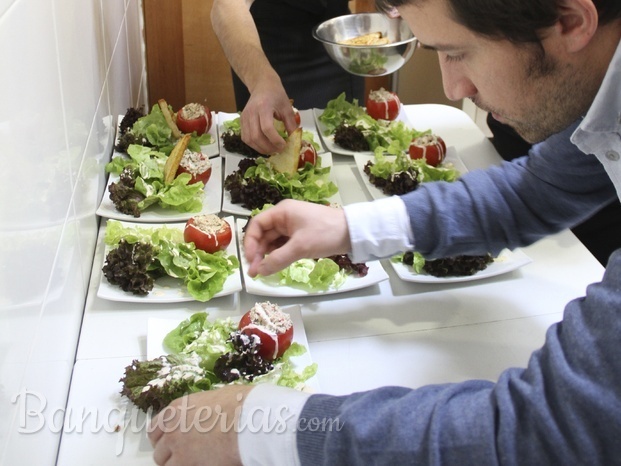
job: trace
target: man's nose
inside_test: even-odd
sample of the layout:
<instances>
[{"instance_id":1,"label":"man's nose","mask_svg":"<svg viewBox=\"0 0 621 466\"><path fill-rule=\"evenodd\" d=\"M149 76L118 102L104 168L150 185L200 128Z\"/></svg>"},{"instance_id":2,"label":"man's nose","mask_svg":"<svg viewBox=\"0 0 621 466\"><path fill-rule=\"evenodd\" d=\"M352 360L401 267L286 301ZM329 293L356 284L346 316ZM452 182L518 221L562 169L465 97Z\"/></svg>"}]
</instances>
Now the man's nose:
<instances>
[{"instance_id":1,"label":"man's nose","mask_svg":"<svg viewBox=\"0 0 621 466\"><path fill-rule=\"evenodd\" d=\"M456 101L462 99L472 97L477 93L477 89L473 82L465 75L450 67L451 66L441 66L442 78L444 91L447 98L452 101Z\"/></svg>"}]
</instances>

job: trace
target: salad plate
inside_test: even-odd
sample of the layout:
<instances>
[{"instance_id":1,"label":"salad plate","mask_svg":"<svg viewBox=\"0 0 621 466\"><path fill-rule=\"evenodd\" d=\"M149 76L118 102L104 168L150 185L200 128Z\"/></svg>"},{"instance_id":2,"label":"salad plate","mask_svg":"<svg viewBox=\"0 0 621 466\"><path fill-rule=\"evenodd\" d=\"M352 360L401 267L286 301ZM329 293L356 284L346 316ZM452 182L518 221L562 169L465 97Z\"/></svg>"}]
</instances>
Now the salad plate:
<instances>
[{"instance_id":1,"label":"salad plate","mask_svg":"<svg viewBox=\"0 0 621 466\"><path fill-rule=\"evenodd\" d=\"M326 134L327 130L326 126L321 121L319 118L323 113L323 109L314 108L313 113L317 129L325 146L327 151L337 154L352 156L359 154L371 156L375 155L373 151L353 151L342 147L334 143L334 134ZM409 127L411 126L402 105L401 110L395 121L401 121Z\"/></svg>"},{"instance_id":2,"label":"salad plate","mask_svg":"<svg viewBox=\"0 0 621 466\"><path fill-rule=\"evenodd\" d=\"M237 236L239 240L240 264L242 271L245 289L248 293L261 296L278 297L294 297L315 296L342 293L372 286L388 279L388 275L379 261L370 261L365 264L368 266L368 274L364 277L356 277L349 274L344 283L338 288L331 287L326 290L311 290L306 288L277 284L277 279L268 281L258 278L253 278L248 275L248 263L243 253L243 229L247 223L247 219L237 219Z\"/></svg>"},{"instance_id":3,"label":"salad plate","mask_svg":"<svg viewBox=\"0 0 621 466\"><path fill-rule=\"evenodd\" d=\"M356 153L354 156L356 167L360 174L362 180L365 187L372 197L374 199L379 199L387 197L382 191L371 183L368 176L364 171L364 167L369 161L374 162L375 160L375 156L371 154ZM462 175L468 172L468 170L457 153L456 149L452 146L447 148L445 161L442 164L451 163L456 170ZM387 156L384 157L388 160L394 159L396 156Z\"/></svg>"},{"instance_id":4,"label":"salad plate","mask_svg":"<svg viewBox=\"0 0 621 466\"><path fill-rule=\"evenodd\" d=\"M222 211L231 214L249 217L252 211L238 204L231 203L231 197L229 192L224 190L222 197ZM239 162L247 157L239 154L228 153L230 154L225 158L224 179L238 169ZM332 153L326 152L319 154L322 167L333 167ZM342 200L340 195L338 192L328 199L333 204L342 205ZM336 182L330 172L330 177L336 185Z\"/></svg>"},{"instance_id":5,"label":"salad plate","mask_svg":"<svg viewBox=\"0 0 621 466\"><path fill-rule=\"evenodd\" d=\"M299 110L300 115L301 125L304 132L308 132L312 133L314 141L318 147L317 152L320 154L326 151L326 149L316 128L312 110ZM219 143L219 153L225 156L231 154L239 156L240 154L228 151L224 147L222 136L226 131L224 123L228 121L232 121L240 117L239 113L234 113L218 112L217 127L218 127Z\"/></svg>"},{"instance_id":6,"label":"salad plate","mask_svg":"<svg viewBox=\"0 0 621 466\"><path fill-rule=\"evenodd\" d=\"M179 325L180 321L173 319L149 318L147 332L147 359L151 360L171 352L165 348L163 343L164 339L169 332L173 330ZM310 353L309 346L301 313L301 305L283 306L281 309L289 314L293 322L294 331L293 336L293 341L305 347L307 351L303 354L295 357L291 359L296 370L301 370L313 363ZM304 383L311 391L319 391L318 378L316 375ZM233 316L232 320L237 321L242 318L240 316ZM210 315L207 320L213 320Z\"/></svg>"},{"instance_id":7,"label":"salad plate","mask_svg":"<svg viewBox=\"0 0 621 466\"><path fill-rule=\"evenodd\" d=\"M151 206L141 213L140 217L135 217L118 211L110 198L109 185L119 180L118 175L110 174L107 186L96 214L103 217L124 221L143 223L158 222L179 222L188 220L191 216L202 214L216 214L220 212L222 201L222 159L220 156L210 159L212 166L212 174L204 188L203 209L199 212L180 212L170 208L166 209L156 205Z\"/></svg>"},{"instance_id":8,"label":"salad plate","mask_svg":"<svg viewBox=\"0 0 621 466\"><path fill-rule=\"evenodd\" d=\"M190 294L182 281L169 276L161 277L155 280L154 286L150 293L144 296L136 295L130 292L126 292L116 285L110 284L101 272L97 296L102 299L113 301L152 304L185 302L196 300ZM213 298L226 296L242 290L242 285L240 271L238 270L228 276L221 291L215 294ZM231 226L233 236L230 244L226 249L227 255L232 255L239 258L237 251L235 226L233 217L223 217ZM122 222L123 226L132 227L155 228L166 226L172 228L184 229L185 223L150 224L146 225L138 223ZM111 248L105 245L101 268L105 263L106 257ZM101 235L103 241L104 235Z\"/></svg>"},{"instance_id":9,"label":"salad plate","mask_svg":"<svg viewBox=\"0 0 621 466\"><path fill-rule=\"evenodd\" d=\"M512 251L506 249L501 252L487 268L471 276L447 277L437 277L426 274L418 274L413 271L412 267L401 262L389 261L400 279L410 282L432 284L440 284L455 283L479 280L496 276L510 272L530 263L533 260L520 249L516 249Z\"/></svg>"}]
</instances>

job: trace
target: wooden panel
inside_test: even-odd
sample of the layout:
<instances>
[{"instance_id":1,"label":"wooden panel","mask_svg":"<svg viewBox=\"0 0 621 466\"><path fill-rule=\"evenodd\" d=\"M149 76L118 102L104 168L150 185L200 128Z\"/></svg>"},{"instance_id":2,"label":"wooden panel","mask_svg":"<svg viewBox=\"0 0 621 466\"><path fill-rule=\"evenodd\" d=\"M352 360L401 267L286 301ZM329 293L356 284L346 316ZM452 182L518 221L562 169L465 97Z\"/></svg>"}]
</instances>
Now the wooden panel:
<instances>
[{"instance_id":1,"label":"wooden panel","mask_svg":"<svg viewBox=\"0 0 621 466\"><path fill-rule=\"evenodd\" d=\"M185 76L185 95L187 102L204 102L213 110L228 112L236 112L230 67L218 40L211 26L210 12L214 0L182 0L182 11L184 38Z\"/></svg>"},{"instance_id":2,"label":"wooden panel","mask_svg":"<svg viewBox=\"0 0 621 466\"><path fill-rule=\"evenodd\" d=\"M145 23L145 34L149 104L153 105L158 99L163 98L176 109L185 104L184 51L180 44L183 44L183 30L181 8L178 1L162 0L143 0Z\"/></svg>"},{"instance_id":3,"label":"wooden panel","mask_svg":"<svg viewBox=\"0 0 621 466\"><path fill-rule=\"evenodd\" d=\"M376 11L375 4L375 0L354 0L349 2L350 6L350 10L354 13L367 12L372 12Z\"/></svg>"}]
</instances>

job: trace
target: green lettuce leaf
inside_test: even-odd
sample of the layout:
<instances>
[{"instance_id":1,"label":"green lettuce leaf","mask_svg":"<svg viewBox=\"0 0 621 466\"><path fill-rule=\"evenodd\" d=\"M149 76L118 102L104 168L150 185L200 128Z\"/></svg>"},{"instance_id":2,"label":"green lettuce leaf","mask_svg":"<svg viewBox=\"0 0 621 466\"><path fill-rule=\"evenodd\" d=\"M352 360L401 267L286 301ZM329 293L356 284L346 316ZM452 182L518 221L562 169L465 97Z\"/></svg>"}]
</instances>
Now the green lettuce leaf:
<instances>
[{"instance_id":1,"label":"green lettuce leaf","mask_svg":"<svg viewBox=\"0 0 621 466\"><path fill-rule=\"evenodd\" d=\"M134 123L131 132L138 137L145 137L153 147L167 155L169 155L175 145L176 141L172 134L172 131L166 122L166 120L158 104L155 104L148 115L140 118ZM195 152L201 152L201 145L207 145L215 142L208 132L198 137L194 131L188 144L188 148ZM170 111L174 112L171 106L169 106Z\"/></svg>"},{"instance_id":2,"label":"green lettuce leaf","mask_svg":"<svg viewBox=\"0 0 621 466\"><path fill-rule=\"evenodd\" d=\"M283 193L285 198L301 200L317 203L328 203L327 199L338 192L338 188L333 182L329 180L330 167L325 167L313 166L308 163L303 170L299 170L293 174L289 174L277 172L267 163L267 159L259 156L256 160L257 165L249 168L244 175L246 179L258 177L276 187Z\"/></svg>"},{"instance_id":3,"label":"green lettuce leaf","mask_svg":"<svg viewBox=\"0 0 621 466\"><path fill-rule=\"evenodd\" d=\"M370 173L379 178L388 179L395 173L406 171L410 168L414 168L418 174L417 178L419 182L441 181L454 182L460 175L459 171L454 168L452 164L445 164L435 167L428 164L422 159L412 159L404 153L400 153L392 160L387 158L382 154L376 152L373 164L370 168Z\"/></svg>"},{"instance_id":4,"label":"green lettuce leaf","mask_svg":"<svg viewBox=\"0 0 621 466\"><path fill-rule=\"evenodd\" d=\"M111 173L120 174L124 168L130 167L138 173L134 185L134 189L146 197L138 203L138 209L142 212L152 205L158 205L163 208L173 209L179 212L199 212L203 209L204 185L201 181L190 185L191 175L185 173L178 176L169 184L164 184L164 171L167 155L162 152L140 145L130 145L127 151L129 158L124 156L115 156L106 166L106 170Z\"/></svg>"}]
</instances>

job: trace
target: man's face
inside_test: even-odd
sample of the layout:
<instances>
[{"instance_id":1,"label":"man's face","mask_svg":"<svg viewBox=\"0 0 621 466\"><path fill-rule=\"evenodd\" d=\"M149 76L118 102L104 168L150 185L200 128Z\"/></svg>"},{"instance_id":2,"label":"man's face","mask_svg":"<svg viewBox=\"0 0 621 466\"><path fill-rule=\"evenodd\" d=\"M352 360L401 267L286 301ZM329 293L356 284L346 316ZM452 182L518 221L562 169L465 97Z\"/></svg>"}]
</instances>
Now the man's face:
<instances>
[{"instance_id":1,"label":"man's face","mask_svg":"<svg viewBox=\"0 0 621 466\"><path fill-rule=\"evenodd\" d=\"M584 83L574 67L559 60L554 39L544 39L545 56L537 44L514 44L505 40L492 40L476 34L453 20L444 1L424 1L417 4L399 7L399 13L409 25L423 47L433 49L438 52L445 93L450 100L469 98L479 107L493 114L496 119L513 127L523 138L532 143L540 141L564 129L581 115L589 104L576 97L584 94Z\"/></svg>"}]
</instances>

